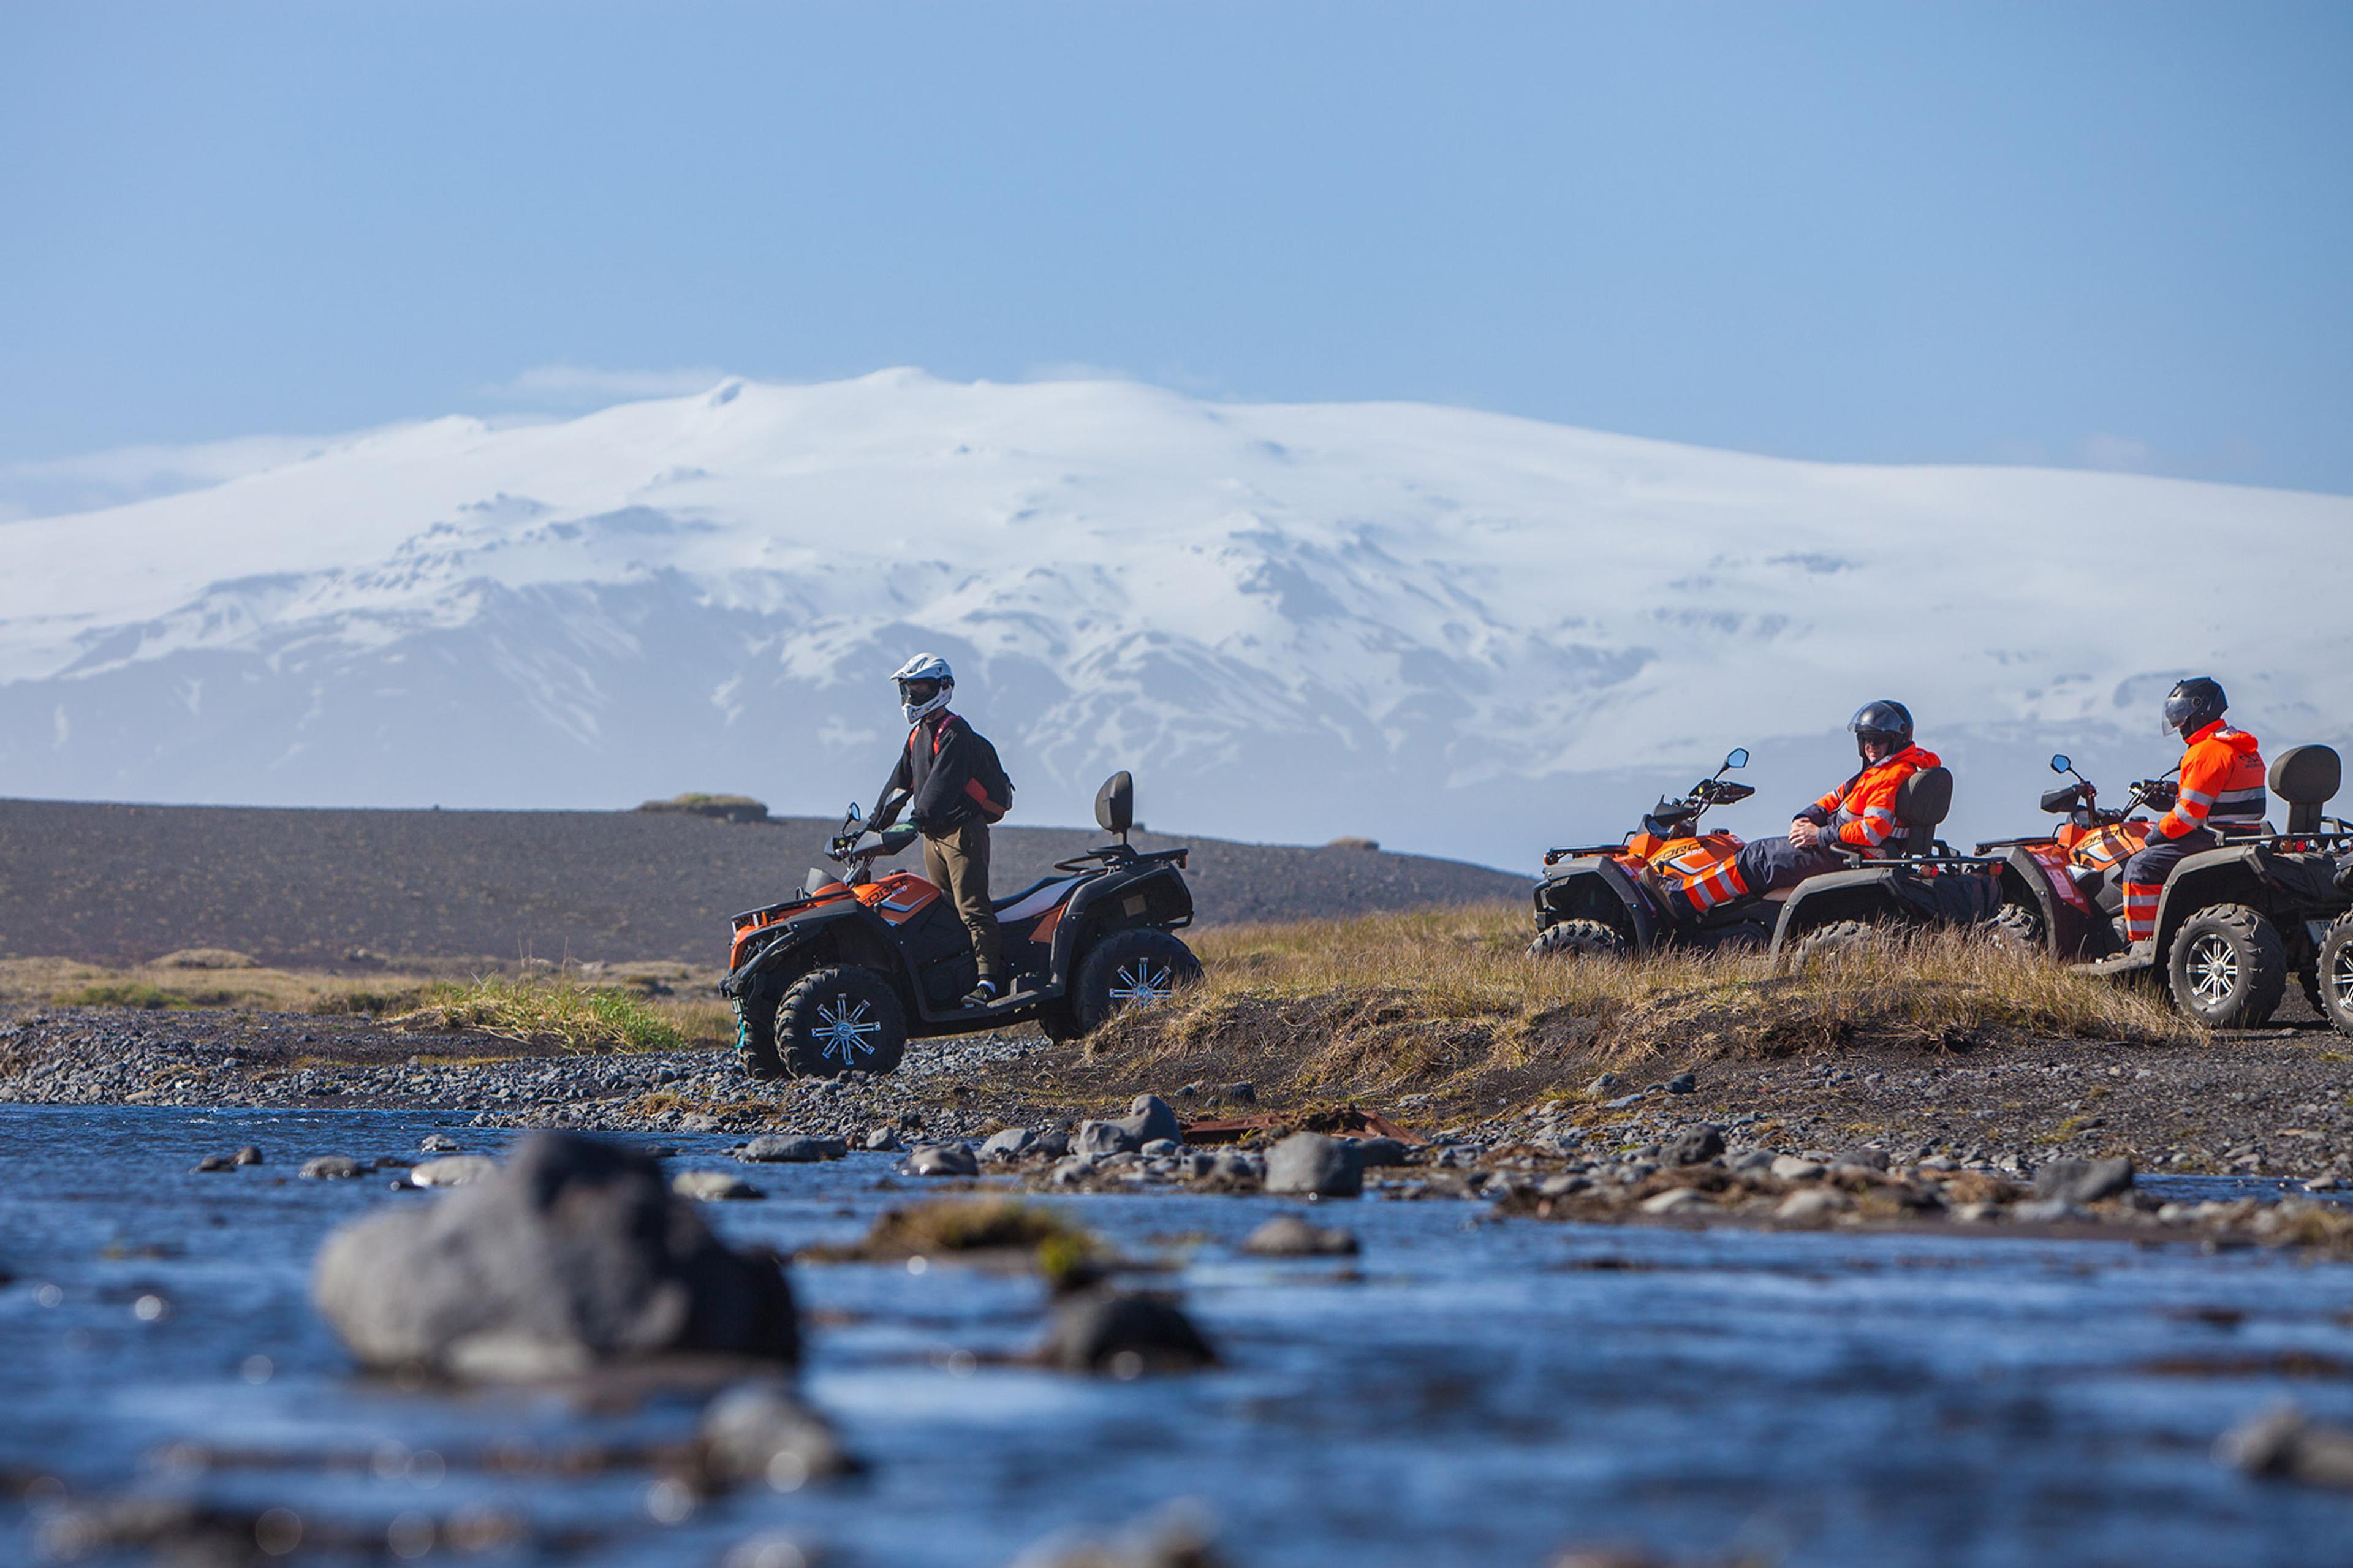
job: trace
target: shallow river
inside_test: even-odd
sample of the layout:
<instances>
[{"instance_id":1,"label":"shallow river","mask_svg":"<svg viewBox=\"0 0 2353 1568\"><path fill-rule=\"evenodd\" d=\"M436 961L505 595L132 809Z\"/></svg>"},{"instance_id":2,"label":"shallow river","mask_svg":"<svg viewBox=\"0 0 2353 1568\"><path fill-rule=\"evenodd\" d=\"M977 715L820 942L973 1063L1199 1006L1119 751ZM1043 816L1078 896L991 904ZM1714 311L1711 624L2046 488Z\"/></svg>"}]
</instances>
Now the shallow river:
<instances>
[{"instance_id":1,"label":"shallow river","mask_svg":"<svg viewBox=\"0 0 2353 1568\"><path fill-rule=\"evenodd\" d=\"M291 1180L309 1155L409 1152L434 1129L492 1153L512 1137L418 1114L0 1109L0 1469L58 1476L74 1490L185 1492L382 1536L396 1520L491 1504L574 1539L465 1560L715 1565L747 1537L786 1532L840 1565L1005 1564L1058 1529L1113 1527L1177 1499L1198 1499L1234 1564L1537 1564L1567 1543L1626 1542L1694 1559L1741 1552L1788 1564L2318 1564L2353 1562L2353 1497L2242 1479L2208 1457L2218 1432L2281 1398L2353 1422L2353 1268L2184 1246L1599 1227L1490 1218L1481 1203L1366 1201L1319 1205L1365 1241L1359 1260L1261 1262L1235 1248L1283 1200L1189 1196L1055 1199L1130 1256L1161 1258L1227 1364L1208 1373L1118 1384L998 1364L1039 1338L1043 1312L1036 1282L953 1267L796 1267L793 1283L814 1323L807 1390L874 1468L853 1485L739 1492L678 1517L641 1468L562 1478L488 1474L470 1459L502 1439L560 1446L683 1436L695 1414L685 1401L592 1414L543 1395L415 1394L360 1379L304 1296L310 1258L333 1224L381 1204L434 1202L385 1183ZM710 1209L727 1236L781 1247L852 1238L916 1186L876 1154L823 1166L736 1166L718 1138L682 1141L678 1162L744 1173L771 1197ZM0 1562L31 1561L45 1500L0 1501ZM241 1450L265 1462L192 1470L168 1462L178 1441ZM199 1176L195 1160L252 1142L268 1151L264 1167Z\"/></svg>"}]
</instances>

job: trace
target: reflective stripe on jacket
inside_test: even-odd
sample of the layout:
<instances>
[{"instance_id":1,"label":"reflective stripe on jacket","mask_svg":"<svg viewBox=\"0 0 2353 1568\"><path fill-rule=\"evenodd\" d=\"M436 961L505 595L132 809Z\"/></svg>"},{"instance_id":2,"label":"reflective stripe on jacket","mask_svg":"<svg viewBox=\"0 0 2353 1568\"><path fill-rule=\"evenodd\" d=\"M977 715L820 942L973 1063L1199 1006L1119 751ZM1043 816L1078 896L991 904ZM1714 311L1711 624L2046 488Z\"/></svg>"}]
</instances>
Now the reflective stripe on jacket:
<instances>
[{"instance_id":1,"label":"reflective stripe on jacket","mask_svg":"<svg viewBox=\"0 0 2353 1568\"><path fill-rule=\"evenodd\" d=\"M2262 827L2267 803L2264 765L2255 737L2216 721L2190 736L2179 770L2178 802L2158 822L2156 831L2167 839L2178 838L2201 826L2222 832Z\"/></svg>"},{"instance_id":2,"label":"reflective stripe on jacket","mask_svg":"<svg viewBox=\"0 0 2353 1568\"><path fill-rule=\"evenodd\" d=\"M1938 756L1914 744L1887 759L1868 766L1843 785L1821 797L1811 809L1820 814L1826 840L1849 849L1874 855L1901 826L1894 810L1899 786L1915 773L1941 765Z\"/></svg>"}]
</instances>

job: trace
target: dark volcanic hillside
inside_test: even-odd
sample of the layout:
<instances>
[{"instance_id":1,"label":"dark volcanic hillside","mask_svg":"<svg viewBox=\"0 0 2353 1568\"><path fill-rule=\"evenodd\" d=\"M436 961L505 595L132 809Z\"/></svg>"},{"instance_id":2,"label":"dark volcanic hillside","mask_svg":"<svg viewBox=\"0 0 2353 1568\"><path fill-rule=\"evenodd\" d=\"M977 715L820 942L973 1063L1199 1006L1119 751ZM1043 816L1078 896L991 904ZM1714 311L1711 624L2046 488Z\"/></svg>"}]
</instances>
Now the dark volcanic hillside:
<instances>
[{"instance_id":1,"label":"dark volcanic hillside","mask_svg":"<svg viewBox=\"0 0 2353 1568\"><path fill-rule=\"evenodd\" d=\"M0 957L59 956L128 964L192 945L233 948L276 965L340 965L355 949L398 958L722 961L729 915L796 890L835 824L799 817L756 826L648 813L301 810L0 801ZM1525 894L1526 879L1461 863L1354 849L1266 847L1137 834L1138 847L1193 844L1189 878L1204 923L1342 913ZM1101 840L1092 831L999 828L993 885L1001 897L1045 873L1053 861Z\"/></svg>"}]
</instances>

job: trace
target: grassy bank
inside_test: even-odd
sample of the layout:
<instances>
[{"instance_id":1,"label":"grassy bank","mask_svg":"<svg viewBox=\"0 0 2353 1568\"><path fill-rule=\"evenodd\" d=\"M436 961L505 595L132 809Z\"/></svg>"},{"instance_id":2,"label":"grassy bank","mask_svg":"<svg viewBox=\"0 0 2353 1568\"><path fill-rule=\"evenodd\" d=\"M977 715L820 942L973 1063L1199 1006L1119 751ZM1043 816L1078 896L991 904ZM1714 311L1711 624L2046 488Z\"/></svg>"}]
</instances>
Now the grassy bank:
<instances>
[{"instance_id":1,"label":"grassy bank","mask_svg":"<svg viewBox=\"0 0 2353 1568\"><path fill-rule=\"evenodd\" d=\"M1170 1006L1117 1021L1089 1042L1070 1079L1118 1088L1248 1079L1289 1097L1388 1099L1422 1093L1441 1103L1578 1093L1598 1071L1648 1074L1729 1058L1755 1059L1844 1050L1924 1048L1957 1052L2021 1037L2150 1045L2192 1043L2200 1033L2151 992L2128 991L1972 936L1937 931L1841 952L1797 973L1759 954L1535 961L1525 955L1530 927L1518 906L1484 905L1334 921L1220 928L1193 933L1207 977Z\"/></svg>"}]
</instances>

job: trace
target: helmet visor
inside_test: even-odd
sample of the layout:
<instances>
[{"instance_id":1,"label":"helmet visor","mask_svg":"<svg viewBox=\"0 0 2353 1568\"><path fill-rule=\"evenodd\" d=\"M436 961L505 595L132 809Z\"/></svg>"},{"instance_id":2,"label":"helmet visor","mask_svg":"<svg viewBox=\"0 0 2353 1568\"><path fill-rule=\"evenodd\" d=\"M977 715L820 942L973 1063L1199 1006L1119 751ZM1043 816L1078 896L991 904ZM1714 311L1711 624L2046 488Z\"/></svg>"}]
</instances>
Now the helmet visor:
<instances>
[{"instance_id":1,"label":"helmet visor","mask_svg":"<svg viewBox=\"0 0 2353 1568\"><path fill-rule=\"evenodd\" d=\"M920 707L937 697L941 689L941 683L935 679L901 679L898 684L902 702L911 707Z\"/></svg>"}]
</instances>

